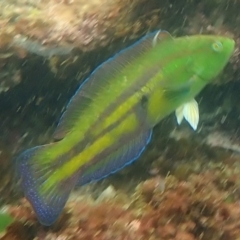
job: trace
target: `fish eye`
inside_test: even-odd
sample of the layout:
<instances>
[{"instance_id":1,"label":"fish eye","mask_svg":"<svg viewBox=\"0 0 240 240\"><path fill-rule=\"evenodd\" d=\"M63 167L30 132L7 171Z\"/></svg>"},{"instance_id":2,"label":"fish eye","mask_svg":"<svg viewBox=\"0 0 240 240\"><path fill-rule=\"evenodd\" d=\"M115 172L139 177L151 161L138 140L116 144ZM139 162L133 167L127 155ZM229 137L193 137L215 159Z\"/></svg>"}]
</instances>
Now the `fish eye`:
<instances>
[{"instance_id":1,"label":"fish eye","mask_svg":"<svg viewBox=\"0 0 240 240\"><path fill-rule=\"evenodd\" d=\"M221 42L217 41L212 44L212 49L216 52L221 52L223 48L223 46Z\"/></svg>"}]
</instances>

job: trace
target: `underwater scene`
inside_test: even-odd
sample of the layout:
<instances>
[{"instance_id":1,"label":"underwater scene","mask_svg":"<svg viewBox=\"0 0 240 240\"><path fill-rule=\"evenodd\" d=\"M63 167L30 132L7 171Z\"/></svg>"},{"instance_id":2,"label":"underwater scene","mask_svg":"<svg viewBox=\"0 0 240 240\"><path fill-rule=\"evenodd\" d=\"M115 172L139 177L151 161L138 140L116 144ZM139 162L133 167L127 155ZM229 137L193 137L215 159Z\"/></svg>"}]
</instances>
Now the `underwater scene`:
<instances>
[{"instance_id":1,"label":"underwater scene","mask_svg":"<svg viewBox=\"0 0 240 240\"><path fill-rule=\"evenodd\" d=\"M7 240L240 240L240 13L240 0L71 0L0 0L0 239Z\"/></svg>"}]
</instances>

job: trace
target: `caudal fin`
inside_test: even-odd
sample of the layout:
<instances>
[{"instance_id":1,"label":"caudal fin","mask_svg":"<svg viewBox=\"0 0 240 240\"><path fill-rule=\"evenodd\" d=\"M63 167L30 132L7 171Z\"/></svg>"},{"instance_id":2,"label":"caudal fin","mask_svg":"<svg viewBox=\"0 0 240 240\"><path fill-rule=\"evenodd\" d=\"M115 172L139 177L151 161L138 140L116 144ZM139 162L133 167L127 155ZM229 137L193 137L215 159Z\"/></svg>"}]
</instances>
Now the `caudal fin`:
<instances>
[{"instance_id":1,"label":"caudal fin","mask_svg":"<svg viewBox=\"0 0 240 240\"><path fill-rule=\"evenodd\" d=\"M59 162L51 161L51 159L47 161L42 161L38 156L47 150L51 145L43 145L45 146L40 146L27 150L20 155L17 159L17 171L20 178L21 184L26 197L31 204L41 224L48 226L52 225L57 219L61 213L65 205L71 191L76 183L76 176L72 176L66 179L59 181L53 182L49 180L51 176L53 176L59 167Z\"/></svg>"}]
</instances>

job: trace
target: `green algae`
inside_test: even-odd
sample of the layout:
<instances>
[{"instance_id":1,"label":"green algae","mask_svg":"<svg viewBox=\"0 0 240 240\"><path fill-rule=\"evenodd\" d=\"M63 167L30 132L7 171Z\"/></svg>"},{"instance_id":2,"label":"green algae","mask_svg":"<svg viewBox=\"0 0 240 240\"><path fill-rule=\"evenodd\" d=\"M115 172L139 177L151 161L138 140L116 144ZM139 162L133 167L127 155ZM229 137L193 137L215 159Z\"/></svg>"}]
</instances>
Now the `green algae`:
<instances>
[{"instance_id":1,"label":"green algae","mask_svg":"<svg viewBox=\"0 0 240 240\"><path fill-rule=\"evenodd\" d=\"M14 222L14 219L7 213L2 212L4 211L0 211L0 234L5 232L7 227L13 222Z\"/></svg>"}]
</instances>

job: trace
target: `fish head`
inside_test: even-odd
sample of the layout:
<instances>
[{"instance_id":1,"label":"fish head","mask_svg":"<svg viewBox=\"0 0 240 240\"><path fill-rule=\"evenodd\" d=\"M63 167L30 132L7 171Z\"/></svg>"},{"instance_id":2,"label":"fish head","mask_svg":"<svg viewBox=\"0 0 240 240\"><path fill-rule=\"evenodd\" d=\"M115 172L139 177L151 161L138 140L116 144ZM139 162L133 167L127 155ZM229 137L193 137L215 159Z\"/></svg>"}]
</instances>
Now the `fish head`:
<instances>
[{"instance_id":1,"label":"fish head","mask_svg":"<svg viewBox=\"0 0 240 240\"><path fill-rule=\"evenodd\" d=\"M191 51L190 60L188 66L188 70L205 84L209 83L212 80L221 72L229 60L234 50L235 44L234 40L226 37L210 35L202 35L190 37L191 39L187 48Z\"/></svg>"},{"instance_id":2,"label":"fish head","mask_svg":"<svg viewBox=\"0 0 240 240\"><path fill-rule=\"evenodd\" d=\"M155 88L153 95L149 102L149 117L154 124L171 112L183 106L187 103L192 101L199 92L208 84L221 72L228 62L234 50L235 44L234 40L226 37L210 35L194 35L175 38L169 36L156 43L154 51L155 57L159 56L159 62L161 74L157 79L161 80L159 85L161 89ZM198 117L193 125L194 130L197 127ZM186 115L181 115L179 119L186 118ZM194 111L198 111L197 107L193 107ZM182 108L180 109L189 109L189 104L188 107ZM160 94L162 89L164 90L162 95ZM158 96L165 96L162 98Z\"/></svg>"}]
</instances>

